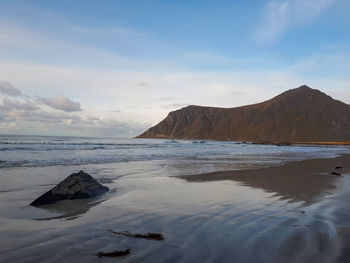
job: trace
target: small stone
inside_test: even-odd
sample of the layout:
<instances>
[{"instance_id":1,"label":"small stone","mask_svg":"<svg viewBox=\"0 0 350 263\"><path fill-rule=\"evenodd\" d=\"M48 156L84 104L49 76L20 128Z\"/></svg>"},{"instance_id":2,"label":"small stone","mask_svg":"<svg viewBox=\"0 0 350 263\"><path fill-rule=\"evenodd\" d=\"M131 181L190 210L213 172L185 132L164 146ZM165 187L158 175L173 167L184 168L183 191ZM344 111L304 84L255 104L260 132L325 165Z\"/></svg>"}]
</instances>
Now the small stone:
<instances>
[{"instance_id":1,"label":"small stone","mask_svg":"<svg viewBox=\"0 0 350 263\"><path fill-rule=\"evenodd\" d=\"M100 252L97 254L99 258L104 257L120 257L125 256L130 254L130 249L125 249L127 250L118 251L118 250L110 252Z\"/></svg>"},{"instance_id":2,"label":"small stone","mask_svg":"<svg viewBox=\"0 0 350 263\"><path fill-rule=\"evenodd\" d=\"M275 145L280 146L292 146L292 143L290 142L278 142L280 143L276 143Z\"/></svg>"},{"instance_id":3,"label":"small stone","mask_svg":"<svg viewBox=\"0 0 350 263\"><path fill-rule=\"evenodd\" d=\"M341 174L336 172L332 172L331 175L341 176Z\"/></svg>"}]
</instances>

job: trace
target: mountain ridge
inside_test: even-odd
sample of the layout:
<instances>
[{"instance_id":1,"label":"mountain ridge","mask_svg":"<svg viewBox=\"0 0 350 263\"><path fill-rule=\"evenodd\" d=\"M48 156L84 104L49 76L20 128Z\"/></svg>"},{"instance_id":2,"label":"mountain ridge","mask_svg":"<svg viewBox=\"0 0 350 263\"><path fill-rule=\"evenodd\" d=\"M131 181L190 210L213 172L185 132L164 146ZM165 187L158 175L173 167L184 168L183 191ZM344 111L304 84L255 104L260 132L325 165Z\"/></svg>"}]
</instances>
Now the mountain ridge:
<instances>
[{"instance_id":1,"label":"mountain ridge","mask_svg":"<svg viewBox=\"0 0 350 263\"><path fill-rule=\"evenodd\" d=\"M244 106L229 108L212 107L192 105L170 112L166 118L137 137L142 138L196 139L211 140L224 140L258 142L291 142L350 141L350 105L334 99L326 94L316 89L303 85L298 88L288 90L266 101L254 104Z\"/></svg>"}]
</instances>

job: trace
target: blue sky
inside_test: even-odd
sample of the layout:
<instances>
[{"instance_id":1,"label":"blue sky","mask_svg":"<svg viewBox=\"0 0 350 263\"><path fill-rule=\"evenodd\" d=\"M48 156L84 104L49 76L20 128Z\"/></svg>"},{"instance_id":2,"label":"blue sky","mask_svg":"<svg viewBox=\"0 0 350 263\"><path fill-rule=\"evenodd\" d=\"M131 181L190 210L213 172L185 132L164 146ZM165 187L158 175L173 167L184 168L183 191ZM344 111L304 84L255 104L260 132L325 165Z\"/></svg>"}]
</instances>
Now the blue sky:
<instances>
[{"instance_id":1,"label":"blue sky","mask_svg":"<svg viewBox=\"0 0 350 263\"><path fill-rule=\"evenodd\" d=\"M31 1L1 0L0 5L0 97L0 133L56 134L77 135L132 136L165 117L168 112L190 104L230 107L263 101L284 91L305 84L323 91L340 100L350 104L350 78L348 73L350 57L350 2L345 0L197 1L192 0L182 1L111 1L62 1ZM19 90L21 94L14 96L8 93L10 89Z\"/></svg>"}]
</instances>

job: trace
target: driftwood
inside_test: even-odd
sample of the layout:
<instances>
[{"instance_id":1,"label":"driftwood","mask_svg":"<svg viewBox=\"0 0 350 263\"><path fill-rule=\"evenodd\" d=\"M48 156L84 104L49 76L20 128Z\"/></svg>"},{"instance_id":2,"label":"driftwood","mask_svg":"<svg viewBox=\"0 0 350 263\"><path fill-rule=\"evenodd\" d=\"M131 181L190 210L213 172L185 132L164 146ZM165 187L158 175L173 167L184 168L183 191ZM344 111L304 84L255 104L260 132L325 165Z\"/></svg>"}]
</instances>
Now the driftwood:
<instances>
[{"instance_id":1,"label":"driftwood","mask_svg":"<svg viewBox=\"0 0 350 263\"><path fill-rule=\"evenodd\" d=\"M160 241L164 240L164 236L162 234L156 233L138 234L140 233L132 233L128 231L123 231L119 232L108 229L106 230L112 233L127 236L137 238L141 238L155 240Z\"/></svg>"},{"instance_id":2,"label":"driftwood","mask_svg":"<svg viewBox=\"0 0 350 263\"><path fill-rule=\"evenodd\" d=\"M118 250L110 252L100 252L96 255L101 258L102 257L118 257L125 256L129 254L130 254L130 249L125 249L127 250L118 251Z\"/></svg>"}]
</instances>

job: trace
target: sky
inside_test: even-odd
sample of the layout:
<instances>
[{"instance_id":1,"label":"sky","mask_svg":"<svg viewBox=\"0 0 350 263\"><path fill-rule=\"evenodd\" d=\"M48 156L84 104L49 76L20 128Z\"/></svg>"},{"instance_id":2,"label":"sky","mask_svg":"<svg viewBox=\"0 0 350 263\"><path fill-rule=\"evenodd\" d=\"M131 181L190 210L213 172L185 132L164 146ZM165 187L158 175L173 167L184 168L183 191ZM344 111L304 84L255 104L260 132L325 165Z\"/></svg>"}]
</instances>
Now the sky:
<instances>
[{"instance_id":1,"label":"sky","mask_svg":"<svg viewBox=\"0 0 350 263\"><path fill-rule=\"evenodd\" d=\"M189 0L97 0L0 0L0 134L69 135L78 136L133 137L165 118L169 112L190 105L233 107L262 102L286 90L305 85L318 89L350 105L350 0L344 0Z\"/></svg>"}]
</instances>

